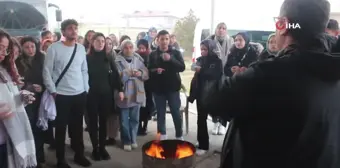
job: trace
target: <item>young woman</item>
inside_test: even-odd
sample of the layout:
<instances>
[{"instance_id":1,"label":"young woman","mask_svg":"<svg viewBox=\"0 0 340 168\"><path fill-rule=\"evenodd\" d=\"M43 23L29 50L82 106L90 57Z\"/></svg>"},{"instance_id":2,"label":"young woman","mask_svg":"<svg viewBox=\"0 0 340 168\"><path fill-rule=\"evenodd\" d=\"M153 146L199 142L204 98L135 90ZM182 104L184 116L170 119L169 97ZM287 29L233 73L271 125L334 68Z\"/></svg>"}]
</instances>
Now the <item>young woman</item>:
<instances>
[{"instance_id":1,"label":"young woman","mask_svg":"<svg viewBox=\"0 0 340 168\"><path fill-rule=\"evenodd\" d=\"M121 83L119 74L114 62L112 55L108 54L106 50L105 43L105 36L101 33L95 33L93 37L91 47L87 56L88 69L89 77L89 84L90 88L87 99L87 110L89 122L89 132L93 148L92 156L94 160L109 160L110 156L105 148L105 144L107 129L107 119L112 110L114 106L114 91L119 91L120 99L123 100L122 83ZM99 131L98 128L98 118L99 120Z\"/></svg>"},{"instance_id":2,"label":"young woman","mask_svg":"<svg viewBox=\"0 0 340 168\"><path fill-rule=\"evenodd\" d=\"M42 72L44 59L44 55L41 51L36 40L32 37L24 37L21 41L21 45L23 49L22 55L16 60L16 65L18 69L19 73L24 80L24 86L20 89L24 89L34 93L36 100L35 102L25 107L31 126L35 142L36 156L38 164L38 167L45 162L44 151L44 132L39 128L37 126L38 117L41 97L44 90L43 83Z\"/></svg>"},{"instance_id":3,"label":"young woman","mask_svg":"<svg viewBox=\"0 0 340 168\"><path fill-rule=\"evenodd\" d=\"M145 107L141 107L140 112L139 124L138 135L139 135L143 136L147 134L147 130L148 122L151 118L151 114L154 108L152 93L150 89L150 85L147 80L144 83L146 98L146 105ZM147 68L148 65L150 50L149 44L147 40L145 39L140 39L137 44L138 49L137 52L143 59L144 60L144 64Z\"/></svg>"},{"instance_id":4,"label":"young woman","mask_svg":"<svg viewBox=\"0 0 340 168\"><path fill-rule=\"evenodd\" d=\"M130 40L125 40L121 45L122 51L117 57L115 61L119 71L124 88L124 99L117 101L117 105L120 109L121 133L121 139L124 146L124 150L129 151L138 147L136 138L138 129L139 121L139 112L141 106L145 106L146 102L144 83L148 78L148 71L144 64L143 60L135 52L134 43Z\"/></svg>"},{"instance_id":5,"label":"young woman","mask_svg":"<svg viewBox=\"0 0 340 168\"><path fill-rule=\"evenodd\" d=\"M255 48L254 47L250 45L250 39L247 33L241 32L235 36L235 41L234 45L231 49L230 53L228 56L228 60L224 68L225 75L230 77L237 73L245 71L251 63L257 61L258 55Z\"/></svg>"},{"instance_id":6,"label":"young woman","mask_svg":"<svg viewBox=\"0 0 340 168\"><path fill-rule=\"evenodd\" d=\"M95 35L95 31L93 30L88 30L85 35L84 38L85 36L84 43L83 44L86 50L87 52L90 46L91 42L91 41L93 38L94 33Z\"/></svg>"},{"instance_id":7,"label":"young woman","mask_svg":"<svg viewBox=\"0 0 340 168\"><path fill-rule=\"evenodd\" d=\"M270 35L269 34L267 43L266 47L266 51L265 49L259 56L259 59L260 61L265 60L271 57L271 56L275 56L277 54L278 50L276 45L275 34L276 33L274 33Z\"/></svg>"},{"instance_id":8,"label":"young woman","mask_svg":"<svg viewBox=\"0 0 340 168\"><path fill-rule=\"evenodd\" d=\"M13 50L14 60L16 60L19 56L21 53L21 46L18 40L17 39L12 37L11 39L13 43Z\"/></svg>"},{"instance_id":9,"label":"young woman","mask_svg":"<svg viewBox=\"0 0 340 168\"><path fill-rule=\"evenodd\" d=\"M193 102L196 100L198 113L197 130L198 149L196 152L197 155L202 155L206 153L209 149L209 137L207 125L207 117L210 110L203 106L202 97L203 90L208 82L217 81L222 76L223 72L222 60L219 58L217 52L216 54L217 48L216 41L208 39L210 40L205 40L201 42L201 53L202 57L197 58L197 63L195 69L195 74L192 80L190 94L188 101Z\"/></svg>"},{"instance_id":10,"label":"young woman","mask_svg":"<svg viewBox=\"0 0 340 168\"><path fill-rule=\"evenodd\" d=\"M116 51L115 53L113 46L114 48L113 40L111 38L107 37L105 39L105 43L106 53L109 55L114 57L115 58L117 54L116 55Z\"/></svg>"},{"instance_id":11,"label":"young woman","mask_svg":"<svg viewBox=\"0 0 340 168\"><path fill-rule=\"evenodd\" d=\"M28 117L23 104L31 104L34 100L33 93L23 90L19 92L17 85L23 85L19 80L19 78L14 61L13 47L13 43L9 34L0 29L0 101L0 167L6 168L10 165L15 168L32 167L37 166L35 147L34 140Z\"/></svg>"},{"instance_id":12,"label":"young woman","mask_svg":"<svg viewBox=\"0 0 340 168\"><path fill-rule=\"evenodd\" d=\"M114 34L110 34L109 37L112 41L113 45L113 49L117 49L119 45L118 42L117 36Z\"/></svg>"}]
</instances>

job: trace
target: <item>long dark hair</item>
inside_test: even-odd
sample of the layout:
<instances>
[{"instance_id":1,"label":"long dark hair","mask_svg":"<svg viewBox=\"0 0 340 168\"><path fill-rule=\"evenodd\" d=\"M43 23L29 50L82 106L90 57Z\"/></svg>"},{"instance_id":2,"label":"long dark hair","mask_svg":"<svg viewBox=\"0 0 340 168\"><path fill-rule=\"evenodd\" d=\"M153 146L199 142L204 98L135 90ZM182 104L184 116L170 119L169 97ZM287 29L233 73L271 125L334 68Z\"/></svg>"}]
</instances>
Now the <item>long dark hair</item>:
<instances>
[{"instance_id":1,"label":"long dark hair","mask_svg":"<svg viewBox=\"0 0 340 168\"><path fill-rule=\"evenodd\" d=\"M95 31L93 30L88 30L85 35L84 38L84 44L83 44L86 50L87 49L90 47L90 41L87 40L87 37L89 33L95 33Z\"/></svg>"},{"instance_id":2,"label":"long dark hair","mask_svg":"<svg viewBox=\"0 0 340 168\"><path fill-rule=\"evenodd\" d=\"M41 52L39 43L38 42L34 37L28 36L26 37L24 37L21 41L21 45L22 47L25 43L30 42L34 43L36 48L35 55L33 59L35 60L33 61L37 61L40 63L38 64L43 64L43 62L44 54ZM32 62L30 61L28 61L30 57L31 56L27 56L24 51L23 51L20 57L19 58L17 63L20 63L21 67L22 65L24 69L23 70L24 72L28 70L28 66L32 66Z\"/></svg>"},{"instance_id":3,"label":"long dark hair","mask_svg":"<svg viewBox=\"0 0 340 168\"><path fill-rule=\"evenodd\" d=\"M95 33L92 39L91 38L92 42L90 46L91 46L89 49L88 55L93 56L95 52L95 51L94 47L92 43L94 42L96 38L100 37L104 37L102 38L106 39L104 34L99 32ZM105 55L109 55L106 53L106 40L105 43L104 47L102 51L99 52L101 53L105 53Z\"/></svg>"},{"instance_id":4,"label":"long dark hair","mask_svg":"<svg viewBox=\"0 0 340 168\"><path fill-rule=\"evenodd\" d=\"M1 64L6 68L12 79L12 81L18 84L22 83L19 79L20 77L17 70L14 59L13 45L14 47L12 40L11 41L11 36L6 32L4 30L0 29L0 42L3 38L7 38L9 41L8 51L9 55L5 57L5 58L0 64Z\"/></svg>"}]
</instances>

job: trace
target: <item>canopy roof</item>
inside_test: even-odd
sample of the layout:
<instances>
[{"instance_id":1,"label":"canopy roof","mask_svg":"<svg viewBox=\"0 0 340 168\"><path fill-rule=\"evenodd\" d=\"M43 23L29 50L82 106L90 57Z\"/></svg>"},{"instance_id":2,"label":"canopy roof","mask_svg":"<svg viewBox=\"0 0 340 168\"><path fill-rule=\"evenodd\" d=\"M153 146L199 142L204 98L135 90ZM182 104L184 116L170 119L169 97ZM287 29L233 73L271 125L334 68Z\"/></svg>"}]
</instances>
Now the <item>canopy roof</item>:
<instances>
[{"instance_id":1,"label":"canopy roof","mask_svg":"<svg viewBox=\"0 0 340 168\"><path fill-rule=\"evenodd\" d=\"M35 7L29 4L21 2L9 1L0 1L0 27L6 29L36 29L40 30L46 25L47 21L43 14L38 11Z\"/></svg>"}]
</instances>

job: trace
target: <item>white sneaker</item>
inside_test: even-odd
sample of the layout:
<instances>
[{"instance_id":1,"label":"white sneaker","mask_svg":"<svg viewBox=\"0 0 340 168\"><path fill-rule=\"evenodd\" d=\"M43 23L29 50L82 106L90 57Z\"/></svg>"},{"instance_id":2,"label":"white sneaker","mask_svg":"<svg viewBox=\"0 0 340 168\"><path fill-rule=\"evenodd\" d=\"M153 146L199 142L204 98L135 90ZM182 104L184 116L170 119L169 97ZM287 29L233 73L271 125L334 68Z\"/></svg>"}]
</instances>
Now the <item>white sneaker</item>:
<instances>
[{"instance_id":1,"label":"white sneaker","mask_svg":"<svg viewBox=\"0 0 340 168\"><path fill-rule=\"evenodd\" d=\"M135 143L131 145L132 149L134 149L138 148L138 144L136 143Z\"/></svg>"},{"instance_id":2,"label":"white sneaker","mask_svg":"<svg viewBox=\"0 0 340 168\"><path fill-rule=\"evenodd\" d=\"M163 140L167 140L167 135L161 135L160 138L161 142Z\"/></svg>"},{"instance_id":3,"label":"white sneaker","mask_svg":"<svg viewBox=\"0 0 340 168\"><path fill-rule=\"evenodd\" d=\"M208 151L207 150L197 149L196 151L196 155L201 156L207 153Z\"/></svg>"},{"instance_id":4,"label":"white sneaker","mask_svg":"<svg viewBox=\"0 0 340 168\"><path fill-rule=\"evenodd\" d=\"M196 142L196 144L194 145L197 149L199 146L199 142Z\"/></svg>"},{"instance_id":5,"label":"white sneaker","mask_svg":"<svg viewBox=\"0 0 340 168\"><path fill-rule=\"evenodd\" d=\"M218 131L218 135L225 135L226 133L226 127L225 127L222 125L220 125Z\"/></svg>"},{"instance_id":6,"label":"white sneaker","mask_svg":"<svg viewBox=\"0 0 340 168\"><path fill-rule=\"evenodd\" d=\"M216 124L215 122L213 129L212 128L212 133L213 135L217 135L219 130L220 123L218 121Z\"/></svg>"},{"instance_id":7,"label":"white sneaker","mask_svg":"<svg viewBox=\"0 0 340 168\"><path fill-rule=\"evenodd\" d=\"M132 152L132 148L131 145L124 145L123 149L126 151L130 152L131 150Z\"/></svg>"},{"instance_id":8,"label":"white sneaker","mask_svg":"<svg viewBox=\"0 0 340 168\"><path fill-rule=\"evenodd\" d=\"M184 141L184 138L182 137L176 137L177 141L178 140Z\"/></svg>"}]
</instances>

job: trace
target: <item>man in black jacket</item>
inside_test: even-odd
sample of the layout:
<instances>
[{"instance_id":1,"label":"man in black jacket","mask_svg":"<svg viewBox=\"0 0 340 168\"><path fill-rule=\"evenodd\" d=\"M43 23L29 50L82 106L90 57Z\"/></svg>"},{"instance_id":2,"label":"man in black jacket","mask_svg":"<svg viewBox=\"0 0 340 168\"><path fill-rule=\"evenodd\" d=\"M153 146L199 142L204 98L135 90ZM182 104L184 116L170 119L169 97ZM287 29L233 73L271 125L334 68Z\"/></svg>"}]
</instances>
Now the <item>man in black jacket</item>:
<instances>
[{"instance_id":1,"label":"man in black jacket","mask_svg":"<svg viewBox=\"0 0 340 168\"><path fill-rule=\"evenodd\" d=\"M182 134L182 120L180 112L181 102L180 97L181 79L179 73L185 71L185 64L180 51L172 49L169 45L170 41L170 34L165 30L163 30L158 33L157 37L159 45L157 49L152 52L149 57L149 64L148 66L150 74L150 83L154 98L157 112L157 125L158 131L161 135L161 140L167 139L166 132L165 120L166 108L166 102L168 102L175 126L176 134L176 139L183 139Z\"/></svg>"},{"instance_id":2,"label":"man in black jacket","mask_svg":"<svg viewBox=\"0 0 340 168\"><path fill-rule=\"evenodd\" d=\"M221 168L340 168L340 162L340 112L339 96L340 92L340 55L332 55L326 52L324 31L328 22L330 11L330 3L326 0L285 0L282 5L279 18L285 22L299 24L302 29L290 29L285 28L276 31L276 42L281 51L275 59L256 63L246 71L231 78L222 77L221 82L217 85L219 89L211 88L206 97L207 106L215 109L211 111L212 115L224 118L232 118L232 129L228 131L222 154L222 163Z\"/></svg>"}]
</instances>

